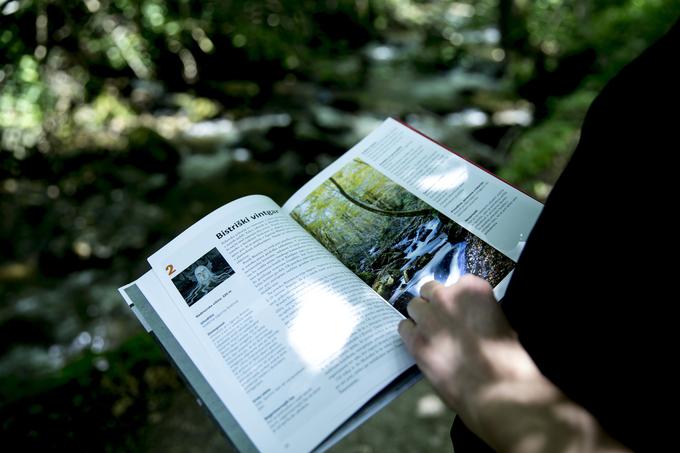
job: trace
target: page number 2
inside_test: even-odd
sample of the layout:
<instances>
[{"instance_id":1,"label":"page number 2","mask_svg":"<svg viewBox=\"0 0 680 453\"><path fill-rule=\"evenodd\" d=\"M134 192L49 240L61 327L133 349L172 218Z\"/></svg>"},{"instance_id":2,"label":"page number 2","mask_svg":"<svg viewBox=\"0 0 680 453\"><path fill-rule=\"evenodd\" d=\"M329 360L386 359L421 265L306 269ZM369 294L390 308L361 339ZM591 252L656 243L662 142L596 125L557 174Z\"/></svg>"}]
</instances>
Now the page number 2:
<instances>
[{"instance_id":1,"label":"page number 2","mask_svg":"<svg viewBox=\"0 0 680 453\"><path fill-rule=\"evenodd\" d=\"M167 268L165 268L168 273L169 276L175 273L176 271L173 265L170 264L165 267Z\"/></svg>"}]
</instances>

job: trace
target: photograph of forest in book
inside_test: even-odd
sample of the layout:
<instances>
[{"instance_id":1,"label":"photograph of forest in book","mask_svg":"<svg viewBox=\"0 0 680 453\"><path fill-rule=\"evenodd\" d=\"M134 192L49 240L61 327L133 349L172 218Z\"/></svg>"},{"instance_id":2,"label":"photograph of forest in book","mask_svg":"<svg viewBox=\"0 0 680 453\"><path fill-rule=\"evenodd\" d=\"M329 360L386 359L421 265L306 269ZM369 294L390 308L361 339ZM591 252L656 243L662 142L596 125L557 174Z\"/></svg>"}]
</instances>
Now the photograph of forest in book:
<instances>
[{"instance_id":1,"label":"photograph of forest in book","mask_svg":"<svg viewBox=\"0 0 680 453\"><path fill-rule=\"evenodd\" d=\"M189 306L191 306L228 278L232 276L235 272L225 259L215 247L172 279L173 283Z\"/></svg>"},{"instance_id":2,"label":"photograph of forest in book","mask_svg":"<svg viewBox=\"0 0 680 453\"><path fill-rule=\"evenodd\" d=\"M422 285L432 279L448 284L454 283L462 275L469 273L484 278L494 287L514 268L514 262L467 230L438 212L420 199L361 160L355 159L346 165L309 195L290 214L299 223L356 274L396 308L406 316L406 305L411 298L418 294Z\"/></svg>"}]
</instances>

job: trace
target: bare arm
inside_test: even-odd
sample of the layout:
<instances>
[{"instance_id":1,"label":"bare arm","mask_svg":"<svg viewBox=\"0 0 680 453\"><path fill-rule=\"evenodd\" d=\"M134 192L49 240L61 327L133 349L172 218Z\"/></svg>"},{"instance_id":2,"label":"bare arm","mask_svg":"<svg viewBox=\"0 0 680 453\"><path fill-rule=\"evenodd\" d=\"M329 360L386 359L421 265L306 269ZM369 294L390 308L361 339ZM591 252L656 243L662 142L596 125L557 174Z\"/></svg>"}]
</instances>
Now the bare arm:
<instances>
[{"instance_id":1,"label":"bare arm","mask_svg":"<svg viewBox=\"0 0 680 453\"><path fill-rule=\"evenodd\" d=\"M501 452L618 452L627 450L608 436L589 412L569 399L540 372L531 358L518 341L516 333L508 323L487 282L475 276L464 276L454 286L446 287L436 282L430 282L423 286L420 297L413 298L408 307L408 311L413 320L403 320L399 326L399 331L408 349L416 359L420 368L446 403L459 415L468 427L491 446Z\"/></svg>"}]
</instances>

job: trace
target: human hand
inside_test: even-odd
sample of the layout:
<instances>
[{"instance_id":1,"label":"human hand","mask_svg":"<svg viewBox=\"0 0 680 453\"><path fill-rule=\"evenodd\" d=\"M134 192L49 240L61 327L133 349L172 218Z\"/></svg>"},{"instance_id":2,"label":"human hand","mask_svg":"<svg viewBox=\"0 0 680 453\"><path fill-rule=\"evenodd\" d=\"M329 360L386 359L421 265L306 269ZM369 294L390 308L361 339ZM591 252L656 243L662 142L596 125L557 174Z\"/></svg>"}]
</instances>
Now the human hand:
<instances>
[{"instance_id":1,"label":"human hand","mask_svg":"<svg viewBox=\"0 0 680 453\"><path fill-rule=\"evenodd\" d=\"M516 334L507 321L494 296L490 285L482 279L471 275L465 275L454 285L446 287L435 281L429 282L422 287L421 296L413 298L406 309L412 319L403 320L399 326L399 332L408 350L415 358L421 369L447 404L468 422L474 417L475 398L485 389L499 381L523 372L527 365L522 363L527 359L532 363L519 343ZM515 365L520 365L519 369L515 369Z\"/></svg>"},{"instance_id":2,"label":"human hand","mask_svg":"<svg viewBox=\"0 0 680 453\"><path fill-rule=\"evenodd\" d=\"M471 430L499 451L623 451L621 447L604 433L595 419L585 409L571 401L541 373L519 341L516 333L509 324L496 300L488 283L481 278L467 275L448 288L437 282L429 282L422 287L421 296L413 298L406 309L412 319L404 319L399 325L399 332L409 352L413 355L422 371L448 406L454 410Z\"/></svg>"}]
</instances>

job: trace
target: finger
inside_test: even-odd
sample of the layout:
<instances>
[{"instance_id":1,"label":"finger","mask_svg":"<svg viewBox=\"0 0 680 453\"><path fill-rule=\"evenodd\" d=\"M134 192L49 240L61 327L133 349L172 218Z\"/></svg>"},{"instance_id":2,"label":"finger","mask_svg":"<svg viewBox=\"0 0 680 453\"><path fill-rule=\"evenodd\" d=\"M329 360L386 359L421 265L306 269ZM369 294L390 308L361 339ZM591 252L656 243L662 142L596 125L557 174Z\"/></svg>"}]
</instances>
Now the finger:
<instances>
[{"instance_id":1,"label":"finger","mask_svg":"<svg viewBox=\"0 0 680 453\"><path fill-rule=\"evenodd\" d=\"M434 295L436 291L440 290L440 288L444 288L444 285L435 280L433 280L424 284L421 288L420 292L420 296L424 299L428 301L433 301Z\"/></svg>"},{"instance_id":2,"label":"finger","mask_svg":"<svg viewBox=\"0 0 680 453\"><path fill-rule=\"evenodd\" d=\"M409 319L404 319L399 323L398 328L398 332L407 348L411 353L413 352L415 341L417 335L416 331L416 327L413 321Z\"/></svg>"},{"instance_id":3,"label":"finger","mask_svg":"<svg viewBox=\"0 0 680 453\"><path fill-rule=\"evenodd\" d=\"M407 306L407 311L409 315L413 320L417 324L422 324L427 312L430 307L428 307L428 302L424 299L420 297L414 297Z\"/></svg>"},{"instance_id":4,"label":"finger","mask_svg":"<svg viewBox=\"0 0 680 453\"><path fill-rule=\"evenodd\" d=\"M411 319L403 319L398 326L398 331L405 345L408 352L415 358L418 363L420 363L419 359L428 346L428 340L421 334L421 330Z\"/></svg>"}]
</instances>

